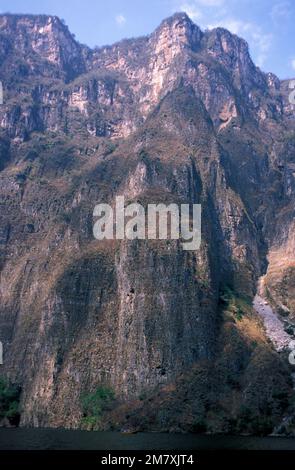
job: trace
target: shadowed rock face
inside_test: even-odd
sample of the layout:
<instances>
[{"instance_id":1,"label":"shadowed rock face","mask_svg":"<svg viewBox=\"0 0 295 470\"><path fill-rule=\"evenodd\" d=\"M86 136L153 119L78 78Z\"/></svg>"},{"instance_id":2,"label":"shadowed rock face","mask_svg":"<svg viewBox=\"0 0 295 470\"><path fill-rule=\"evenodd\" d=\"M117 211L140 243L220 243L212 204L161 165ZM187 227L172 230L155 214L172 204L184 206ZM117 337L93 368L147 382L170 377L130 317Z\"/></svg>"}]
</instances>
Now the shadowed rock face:
<instances>
[{"instance_id":1,"label":"shadowed rock face","mask_svg":"<svg viewBox=\"0 0 295 470\"><path fill-rule=\"evenodd\" d=\"M276 303L284 302L294 318L293 275L289 275L283 295L279 288L282 277L273 277L278 250L288 245L289 257L280 264L281 274L293 268L294 258L292 221L294 217L294 136L286 86L273 75L261 72L252 62L245 41L220 28L203 33L185 14L177 14L162 23L150 36L125 41L93 51L77 42L57 17L0 15L0 74L4 87L4 103L0 108L0 157L1 229L0 234L1 302L0 331L5 353L3 373L22 386L22 425L78 427L82 417L81 396L103 385L114 388L117 398L115 415L105 417L101 427L119 427L131 415L131 425L139 427L134 414L139 416L144 429L195 429L196 422L209 422L213 431L254 432L257 415L270 421L259 425L270 431L284 413L291 388L286 366L268 344L258 321L248 305L255 292L257 279L267 271L265 281ZM100 202L114 203L116 195L124 194L127 202L156 203L202 203L202 245L197 252L185 252L178 241L96 241L92 235L94 205ZM228 285L237 300L223 304L220 300L220 291ZM266 373L269 381L267 388L258 379ZM186 412L179 416L179 406L184 399ZM138 404L138 395L145 393L150 397ZM280 387L285 398L278 397L276 387ZM154 416L153 406L163 412ZM234 425L225 417L231 414Z\"/></svg>"}]
</instances>

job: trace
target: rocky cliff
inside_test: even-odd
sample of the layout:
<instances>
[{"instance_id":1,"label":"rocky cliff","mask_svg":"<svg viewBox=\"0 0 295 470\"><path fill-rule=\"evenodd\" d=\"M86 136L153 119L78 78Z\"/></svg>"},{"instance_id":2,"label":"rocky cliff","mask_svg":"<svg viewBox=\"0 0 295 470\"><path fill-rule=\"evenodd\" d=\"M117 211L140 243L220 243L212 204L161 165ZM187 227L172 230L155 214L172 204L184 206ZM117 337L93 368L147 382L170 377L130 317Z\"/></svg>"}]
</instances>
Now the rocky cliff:
<instances>
[{"instance_id":1,"label":"rocky cliff","mask_svg":"<svg viewBox=\"0 0 295 470\"><path fill-rule=\"evenodd\" d=\"M203 32L182 12L166 19L152 35L93 50L78 43L58 17L0 15L0 76L4 89L4 104L0 106L0 158L1 226L0 239L1 299L0 329L4 350L3 376L21 387L21 425L79 427L87 415L82 398L106 386L114 392L111 409L106 409L95 427L120 429L125 426L143 429L269 433L291 409L293 393L288 362L273 349L251 307L258 278L264 274L269 295L295 322L294 289L294 127L285 84L272 74L265 74L253 64L245 41L221 28ZM96 241L93 236L93 208L99 201L114 204L116 195L124 194L128 202L155 203L202 203L202 243L199 251L183 251L179 241Z\"/></svg>"}]
</instances>

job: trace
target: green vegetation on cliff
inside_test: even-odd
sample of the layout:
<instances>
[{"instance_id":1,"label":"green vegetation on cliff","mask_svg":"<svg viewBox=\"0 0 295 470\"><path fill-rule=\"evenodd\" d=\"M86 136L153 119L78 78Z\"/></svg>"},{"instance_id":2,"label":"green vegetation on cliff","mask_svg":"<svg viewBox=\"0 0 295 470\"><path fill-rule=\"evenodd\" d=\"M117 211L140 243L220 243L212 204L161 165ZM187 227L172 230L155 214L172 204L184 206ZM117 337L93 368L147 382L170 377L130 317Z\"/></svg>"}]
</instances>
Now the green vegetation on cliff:
<instances>
[{"instance_id":1,"label":"green vegetation on cliff","mask_svg":"<svg viewBox=\"0 0 295 470\"><path fill-rule=\"evenodd\" d=\"M84 427L88 429L96 429L99 427L103 412L109 410L115 398L114 392L110 388L106 387L98 387L95 392L83 395L81 399L83 412L83 416L81 424Z\"/></svg>"},{"instance_id":2,"label":"green vegetation on cliff","mask_svg":"<svg viewBox=\"0 0 295 470\"><path fill-rule=\"evenodd\" d=\"M11 425L18 425L20 416L19 406L19 402L20 394L21 390L19 386L11 384L0 376L0 421L4 420L8 420Z\"/></svg>"}]
</instances>

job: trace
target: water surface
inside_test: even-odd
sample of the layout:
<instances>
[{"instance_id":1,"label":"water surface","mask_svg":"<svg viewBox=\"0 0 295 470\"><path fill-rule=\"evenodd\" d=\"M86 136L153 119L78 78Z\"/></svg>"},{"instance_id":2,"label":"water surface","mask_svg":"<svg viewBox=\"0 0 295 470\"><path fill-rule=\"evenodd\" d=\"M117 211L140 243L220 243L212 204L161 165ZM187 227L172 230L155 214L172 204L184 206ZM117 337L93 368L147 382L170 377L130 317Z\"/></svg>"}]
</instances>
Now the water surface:
<instances>
[{"instance_id":1,"label":"water surface","mask_svg":"<svg viewBox=\"0 0 295 470\"><path fill-rule=\"evenodd\" d=\"M112 432L90 432L77 430L49 429L28 429L22 428L10 429L0 428L0 450L174 450L218 450L222 449L229 450L295 450L295 438L277 437L261 437L225 436L219 435L215 436L207 435L152 433L124 434Z\"/></svg>"}]
</instances>

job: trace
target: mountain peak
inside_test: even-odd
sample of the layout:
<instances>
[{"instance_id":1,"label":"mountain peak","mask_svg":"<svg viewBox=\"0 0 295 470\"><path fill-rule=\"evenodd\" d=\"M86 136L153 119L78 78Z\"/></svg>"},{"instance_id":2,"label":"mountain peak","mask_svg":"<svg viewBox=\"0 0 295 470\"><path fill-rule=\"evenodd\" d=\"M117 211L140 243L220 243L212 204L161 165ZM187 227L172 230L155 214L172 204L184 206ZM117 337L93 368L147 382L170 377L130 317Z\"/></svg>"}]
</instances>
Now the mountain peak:
<instances>
[{"instance_id":1,"label":"mountain peak","mask_svg":"<svg viewBox=\"0 0 295 470\"><path fill-rule=\"evenodd\" d=\"M14 57L19 56L21 61L25 57L30 57L30 64L27 64L31 71L42 75L49 62L57 71L57 76L61 74L66 75L68 80L75 78L77 75L85 71L80 44L75 39L64 22L59 17L52 15L34 15L22 14L16 15L8 14L0 15L0 32L8 45L8 49ZM7 60L8 54L3 54L3 61Z\"/></svg>"},{"instance_id":2,"label":"mountain peak","mask_svg":"<svg viewBox=\"0 0 295 470\"><path fill-rule=\"evenodd\" d=\"M185 12L179 12L163 20L160 25L155 31L152 36L157 38L161 43L161 38L167 44L176 45L181 46L179 45L185 46L186 45L194 49L198 48L203 34L201 30L188 16Z\"/></svg>"},{"instance_id":3,"label":"mountain peak","mask_svg":"<svg viewBox=\"0 0 295 470\"><path fill-rule=\"evenodd\" d=\"M68 29L64 22L59 17L54 15L36 14L18 14L4 13L0 15L0 27L2 30L5 26L10 27L21 27L25 29L29 29L35 26L44 26L48 24L51 24L64 29Z\"/></svg>"},{"instance_id":4,"label":"mountain peak","mask_svg":"<svg viewBox=\"0 0 295 470\"><path fill-rule=\"evenodd\" d=\"M189 25L194 25L194 23L193 22L185 12L177 12L172 15L164 19L161 23L160 28L162 24L172 24L176 22L183 22Z\"/></svg>"}]
</instances>

